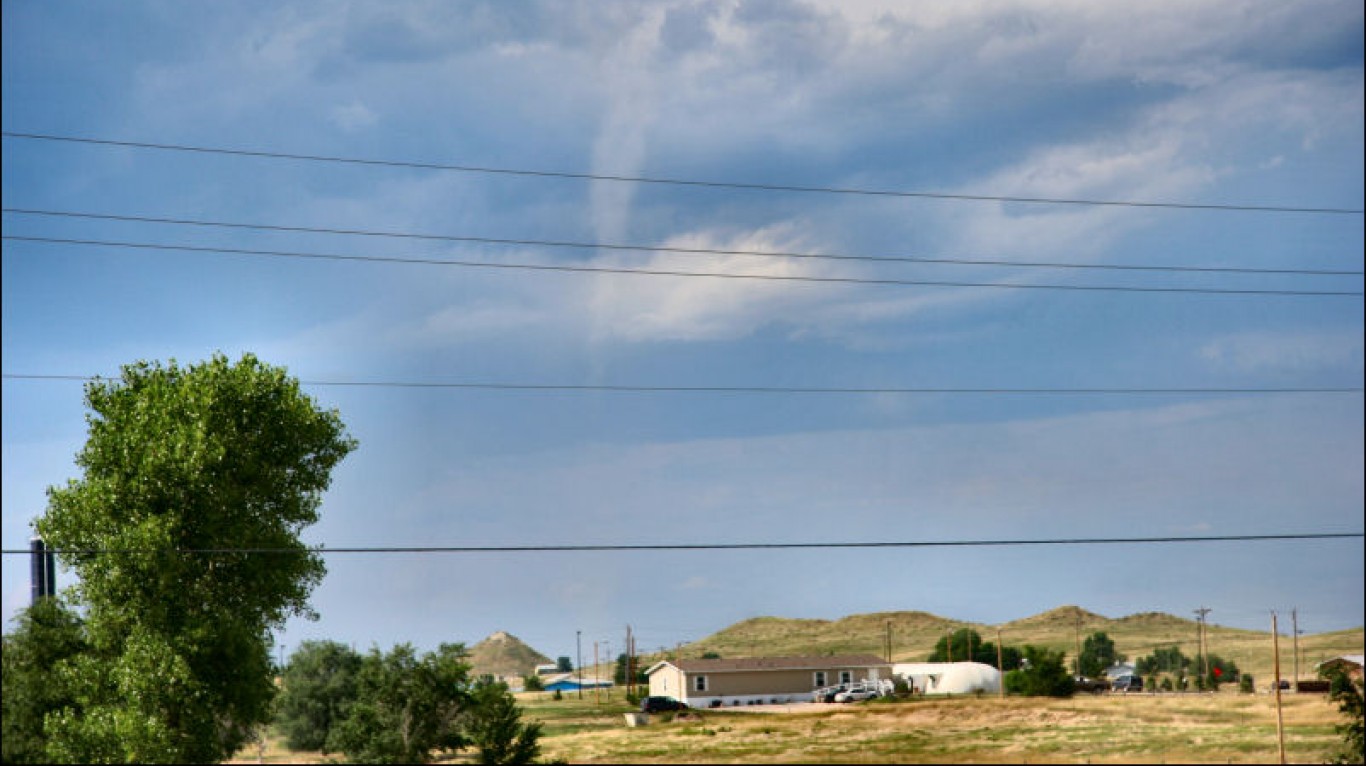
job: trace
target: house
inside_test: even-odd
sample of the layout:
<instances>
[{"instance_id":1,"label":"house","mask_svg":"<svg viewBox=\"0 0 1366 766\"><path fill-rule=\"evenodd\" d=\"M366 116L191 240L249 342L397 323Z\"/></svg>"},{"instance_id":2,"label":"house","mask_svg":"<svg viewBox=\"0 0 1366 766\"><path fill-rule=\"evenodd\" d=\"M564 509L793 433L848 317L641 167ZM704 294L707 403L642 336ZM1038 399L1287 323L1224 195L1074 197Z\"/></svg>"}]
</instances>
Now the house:
<instances>
[{"instance_id":1,"label":"house","mask_svg":"<svg viewBox=\"0 0 1366 766\"><path fill-rule=\"evenodd\" d=\"M1105 673L1108 680L1112 682L1117 679L1126 676L1131 676L1135 674L1136 670L1135 666L1130 663L1120 663L1118 662L1106 669Z\"/></svg>"},{"instance_id":2,"label":"house","mask_svg":"<svg viewBox=\"0 0 1366 766\"><path fill-rule=\"evenodd\" d=\"M574 673L562 673L545 678L543 683L544 691L551 691L569 692L602 688L607 688L613 686L612 682L608 680L595 680L591 678L578 678Z\"/></svg>"},{"instance_id":3,"label":"house","mask_svg":"<svg viewBox=\"0 0 1366 766\"><path fill-rule=\"evenodd\" d=\"M1325 676L1336 670L1344 671L1350 679L1361 680L1363 673L1363 662L1366 662L1366 655L1359 654L1343 655L1318 663L1317 670L1320 676Z\"/></svg>"},{"instance_id":4,"label":"house","mask_svg":"<svg viewBox=\"0 0 1366 766\"><path fill-rule=\"evenodd\" d=\"M856 655L773 657L729 659L685 659L660 661L647 670L650 696L671 696L693 707L729 706L760 703L810 702L814 689L845 683L886 680L891 679L891 664L875 655Z\"/></svg>"},{"instance_id":5,"label":"house","mask_svg":"<svg viewBox=\"0 0 1366 766\"><path fill-rule=\"evenodd\" d=\"M1002 675L998 669L986 664L974 662L896 663L892 668L894 674L905 679L914 690L926 694L964 694L980 692L995 693L1000 692Z\"/></svg>"},{"instance_id":6,"label":"house","mask_svg":"<svg viewBox=\"0 0 1366 766\"><path fill-rule=\"evenodd\" d=\"M550 675L554 675L560 672L558 663L550 663L548 664L539 664L535 666L534 673L537 677L542 677Z\"/></svg>"}]
</instances>

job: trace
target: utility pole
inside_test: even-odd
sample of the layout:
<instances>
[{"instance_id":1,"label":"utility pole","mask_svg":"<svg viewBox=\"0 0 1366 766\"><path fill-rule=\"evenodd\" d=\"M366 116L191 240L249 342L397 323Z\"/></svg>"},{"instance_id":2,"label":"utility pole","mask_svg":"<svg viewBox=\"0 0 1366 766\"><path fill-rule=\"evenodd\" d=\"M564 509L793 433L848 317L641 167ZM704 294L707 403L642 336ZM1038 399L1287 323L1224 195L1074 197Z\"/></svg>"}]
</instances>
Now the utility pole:
<instances>
[{"instance_id":1,"label":"utility pole","mask_svg":"<svg viewBox=\"0 0 1366 766\"><path fill-rule=\"evenodd\" d=\"M1286 764L1286 759L1284 741L1282 709L1281 704L1279 650L1277 620L1276 612L1272 611L1273 655L1274 676L1273 683L1276 707L1279 763Z\"/></svg>"},{"instance_id":2,"label":"utility pole","mask_svg":"<svg viewBox=\"0 0 1366 766\"><path fill-rule=\"evenodd\" d=\"M615 682L615 678L616 658L610 653L610 640L606 640L606 654L609 662L612 662L614 671L613 676L613 684L607 687L607 698L609 702L611 699L611 689Z\"/></svg>"},{"instance_id":3,"label":"utility pole","mask_svg":"<svg viewBox=\"0 0 1366 766\"><path fill-rule=\"evenodd\" d=\"M996 631L997 643L997 648L998 670L1000 672L999 687L999 695L1001 699L1005 699L1004 677L1005 673L1003 665L1002 652L1002 641L1000 629L998 627Z\"/></svg>"},{"instance_id":4,"label":"utility pole","mask_svg":"<svg viewBox=\"0 0 1366 766\"><path fill-rule=\"evenodd\" d=\"M1296 694L1299 694L1299 658L1298 639L1299 631L1297 623L1297 609L1292 608L1293 651L1293 666L1294 670L1293 683L1293 687Z\"/></svg>"},{"instance_id":5,"label":"utility pole","mask_svg":"<svg viewBox=\"0 0 1366 766\"><path fill-rule=\"evenodd\" d=\"M1198 630L1198 651L1200 655L1202 676L1201 681L1201 688L1207 682L1209 674L1208 661L1208 656L1205 644L1205 621L1206 615L1213 610L1202 606L1194 611L1198 618L1197 628Z\"/></svg>"},{"instance_id":6,"label":"utility pole","mask_svg":"<svg viewBox=\"0 0 1366 766\"><path fill-rule=\"evenodd\" d=\"M599 680L599 667L600 665L598 649L598 642L594 640L594 679L595 685L594 692L595 702L601 705L601 694Z\"/></svg>"},{"instance_id":7,"label":"utility pole","mask_svg":"<svg viewBox=\"0 0 1366 766\"><path fill-rule=\"evenodd\" d=\"M576 630L576 651L577 655L576 666L576 670L578 678L578 698L582 700L582 672L581 668L582 662L581 639L581 630Z\"/></svg>"},{"instance_id":8,"label":"utility pole","mask_svg":"<svg viewBox=\"0 0 1366 766\"><path fill-rule=\"evenodd\" d=\"M625 671L626 693L629 697L633 692L632 655L631 629L628 623L626 627L625 647L624 649L626 658L625 665Z\"/></svg>"},{"instance_id":9,"label":"utility pole","mask_svg":"<svg viewBox=\"0 0 1366 766\"><path fill-rule=\"evenodd\" d=\"M1082 650L1080 634L1081 618L1080 610L1075 616L1074 624L1076 645L1076 658L1075 663L1077 676L1082 676L1081 659L1081 654Z\"/></svg>"}]
</instances>

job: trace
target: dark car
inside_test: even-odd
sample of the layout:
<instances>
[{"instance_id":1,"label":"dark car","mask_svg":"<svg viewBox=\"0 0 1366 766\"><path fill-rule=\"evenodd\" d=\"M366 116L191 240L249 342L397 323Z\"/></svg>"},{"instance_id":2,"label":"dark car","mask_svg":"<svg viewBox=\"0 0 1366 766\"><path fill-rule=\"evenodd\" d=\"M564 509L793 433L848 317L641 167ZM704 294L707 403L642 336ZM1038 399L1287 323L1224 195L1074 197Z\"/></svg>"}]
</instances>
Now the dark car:
<instances>
[{"instance_id":1,"label":"dark car","mask_svg":"<svg viewBox=\"0 0 1366 766\"><path fill-rule=\"evenodd\" d=\"M1097 693L1105 691L1109 686L1105 680L1098 679L1094 679L1084 676L1074 676L1074 682L1076 691Z\"/></svg>"},{"instance_id":2,"label":"dark car","mask_svg":"<svg viewBox=\"0 0 1366 766\"><path fill-rule=\"evenodd\" d=\"M819 688L813 692L813 701L821 703L831 703L835 701L835 696L839 693L847 690L848 685L842 684L841 685Z\"/></svg>"},{"instance_id":3,"label":"dark car","mask_svg":"<svg viewBox=\"0 0 1366 766\"><path fill-rule=\"evenodd\" d=\"M1143 682L1141 677L1133 675L1124 675L1115 679L1112 686L1113 691L1118 692L1139 692L1143 690Z\"/></svg>"},{"instance_id":4,"label":"dark car","mask_svg":"<svg viewBox=\"0 0 1366 766\"><path fill-rule=\"evenodd\" d=\"M651 713L669 711L678 711L687 709L688 705L672 697L664 696L650 696L645 698L641 702L641 711L645 713Z\"/></svg>"}]
</instances>

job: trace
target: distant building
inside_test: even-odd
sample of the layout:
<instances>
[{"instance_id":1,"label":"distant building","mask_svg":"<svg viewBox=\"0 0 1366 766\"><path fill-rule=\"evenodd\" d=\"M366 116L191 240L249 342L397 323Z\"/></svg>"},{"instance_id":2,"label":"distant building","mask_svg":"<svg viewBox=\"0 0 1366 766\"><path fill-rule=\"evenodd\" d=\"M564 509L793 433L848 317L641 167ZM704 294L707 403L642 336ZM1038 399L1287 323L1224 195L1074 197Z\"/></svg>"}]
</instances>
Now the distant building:
<instances>
[{"instance_id":1,"label":"distant building","mask_svg":"<svg viewBox=\"0 0 1366 766\"><path fill-rule=\"evenodd\" d=\"M1341 670L1354 680L1360 680L1363 676L1363 662L1366 662L1366 655L1359 654L1343 655L1318 663L1317 668L1320 675L1325 675L1336 670Z\"/></svg>"},{"instance_id":2,"label":"distant building","mask_svg":"<svg viewBox=\"0 0 1366 766\"><path fill-rule=\"evenodd\" d=\"M1106 669L1105 673L1108 680L1112 681L1124 676L1131 676L1135 674L1136 669L1134 665L1126 662L1127 663L1117 663Z\"/></svg>"},{"instance_id":3,"label":"distant building","mask_svg":"<svg viewBox=\"0 0 1366 766\"><path fill-rule=\"evenodd\" d=\"M842 683L875 682L891 679L891 664L874 655L835 655L728 659L695 659L660 661L647 670L650 695L676 698L692 707L729 706L757 703L810 702L813 690Z\"/></svg>"},{"instance_id":4,"label":"distant building","mask_svg":"<svg viewBox=\"0 0 1366 766\"><path fill-rule=\"evenodd\" d=\"M559 666L553 662L548 664L541 664L535 666L534 674L539 677L554 675L559 673Z\"/></svg>"},{"instance_id":5,"label":"distant building","mask_svg":"<svg viewBox=\"0 0 1366 766\"><path fill-rule=\"evenodd\" d=\"M608 688L613 686L612 682L607 680L595 680L587 677L580 679L572 673L562 673L548 677L544 683L544 690L549 691L571 692L581 690Z\"/></svg>"},{"instance_id":6,"label":"distant building","mask_svg":"<svg viewBox=\"0 0 1366 766\"><path fill-rule=\"evenodd\" d=\"M898 663L892 666L893 673L904 678L915 691L925 694L964 694L980 692L995 693L1000 691L1002 677L1000 671L990 665L974 662Z\"/></svg>"}]
</instances>

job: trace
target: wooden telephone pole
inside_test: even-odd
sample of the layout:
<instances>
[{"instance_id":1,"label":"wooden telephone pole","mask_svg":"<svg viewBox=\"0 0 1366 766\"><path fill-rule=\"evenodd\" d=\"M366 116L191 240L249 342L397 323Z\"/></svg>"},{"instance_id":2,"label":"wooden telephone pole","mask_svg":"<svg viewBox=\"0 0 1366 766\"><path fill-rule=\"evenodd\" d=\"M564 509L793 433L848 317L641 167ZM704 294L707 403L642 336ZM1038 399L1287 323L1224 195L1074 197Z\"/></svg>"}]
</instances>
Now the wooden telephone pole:
<instances>
[{"instance_id":1,"label":"wooden telephone pole","mask_svg":"<svg viewBox=\"0 0 1366 766\"><path fill-rule=\"evenodd\" d=\"M1277 720L1278 751L1280 764L1285 764L1286 762L1281 701L1279 651L1277 617L1276 613L1272 611L1273 656L1274 676L1273 683Z\"/></svg>"},{"instance_id":2,"label":"wooden telephone pole","mask_svg":"<svg viewBox=\"0 0 1366 766\"><path fill-rule=\"evenodd\" d=\"M1083 675L1081 665L1081 659L1082 647L1080 635L1081 619L1080 611L1075 616L1074 627L1076 646L1076 654L1075 663L1077 676Z\"/></svg>"},{"instance_id":3,"label":"wooden telephone pole","mask_svg":"<svg viewBox=\"0 0 1366 766\"><path fill-rule=\"evenodd\" d=\"M1299 658L1298 639L1299 631L1297 623L1297 609L1292 609L1293 671L1293 689L1298 695L1300 674L1299 667Z\"/></svg>"},{"instance_id":4,"label":"wooden telephone pole","mask_svg":"<svg viewBox=\"0 0 1366 766\"><path fill-rule=\"evenodd\" d=\"M1197 650L1200 655L1202 676L1201 683L1202 688L1209 678L1208 655L1206 648L1205 629L1205 617L1212 609L1203 606L1193 611L1198 615L1197 632Z\"/></svg>"},{"instance_id":5,"label":"wooden telephone pole","mask_svg":"<svg viewBox=\"0 0 1366 766\"><path fill-rule=\"evenodd\" d=\"M996 629L997 645L998 672L1000 672L999 687L999 695L1001 699L1005 699L1005 685L1004 678L1005 674L1002 657L1002 641L1000 629Z\"/></svg>"}]
</instances>

